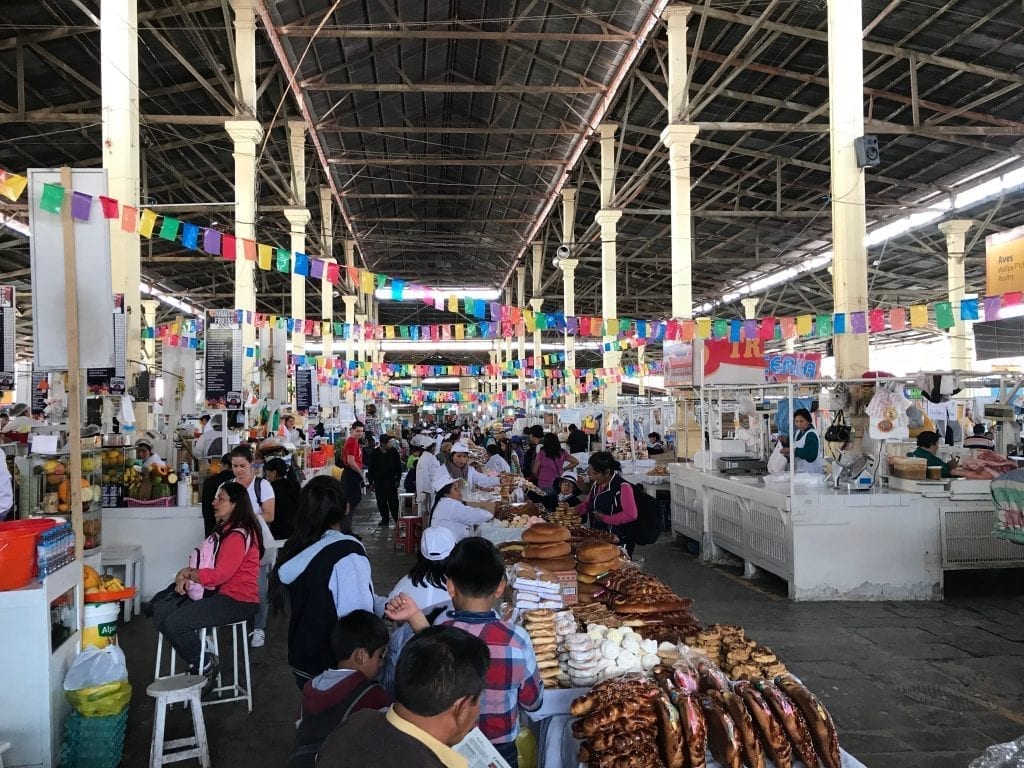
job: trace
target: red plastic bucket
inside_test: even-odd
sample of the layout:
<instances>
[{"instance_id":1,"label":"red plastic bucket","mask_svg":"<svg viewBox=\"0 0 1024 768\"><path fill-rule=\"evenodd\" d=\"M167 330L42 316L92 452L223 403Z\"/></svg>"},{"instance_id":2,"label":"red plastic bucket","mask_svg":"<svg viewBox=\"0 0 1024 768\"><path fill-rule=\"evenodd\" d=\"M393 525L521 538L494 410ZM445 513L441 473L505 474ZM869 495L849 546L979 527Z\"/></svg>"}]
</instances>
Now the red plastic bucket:
<instances>
[{"instance_id":1,"label":"red plastic bucket","mask_svg":"<svg viewBox=\"0 0 1024 768\"><path fill-rule=\"evenodd\" d=\"M53 527L60 521L49 518L33 518L0 523L0 591L18 589L28 584L37 572L37 561L36 542L38 534Z\"/></svg>"}]
</instances>

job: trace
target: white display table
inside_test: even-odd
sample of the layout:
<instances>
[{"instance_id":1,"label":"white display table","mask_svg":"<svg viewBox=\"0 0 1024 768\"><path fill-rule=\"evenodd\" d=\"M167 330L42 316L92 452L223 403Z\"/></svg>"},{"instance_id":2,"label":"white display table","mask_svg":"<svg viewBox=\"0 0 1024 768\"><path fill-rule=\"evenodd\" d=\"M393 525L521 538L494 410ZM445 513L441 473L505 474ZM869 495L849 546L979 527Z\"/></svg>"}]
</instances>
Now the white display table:
<instances>
[{"instance_id":1,"label":"white display table","mask_svg":"<svg viewBox=\"0 0 1024 768\"><path fill-rule=\"evenodd\" d=\"M790 598L797 600L921 600L942 598L941 535L937 504L916 493L878 490L854 493L833 490L821 484L796 487L792 498L788 482L767 485L758 477L727 476L682 465L671 465L673 529L700 542L702 558L713 561L719 548L743 559L748 577L759 567L788 581Z\"/></svg>"},{"instance_id":2,"label":"white display table","mask_svg":"<svg viewBox=\"0 0 1024 768\"><path fill-rule=\"evenodd\" d=\"M50 768L57 765L60 750L62 721L71 711L64 694L63 683L67 671L76 655L81 641L81 621L77 611L77 591L82 584L82 562L75 561L47 577L41 584L35 580L22 589L0 592L0 679L0 736L11 743L10 750L3 755L3 766L24 766ZM51 632L51 604L63 596L67 603L67 616L74 629L54 647Z\"/></svg>"},{"instance_id":3,"label":"white display table","mask_svg":"<svg viewBox=\"0 0 1024 768\"><path fill-rule=\"evenodd\" d=\"M176 572L186 565L191 551L200 545L204 538L204 524L200 506L183 507L116 507L103 509L102 535L104 544L117 545L137 545L142 547L142 582L140 586L143 600L149 600L154 594L172 583Z\"/></svg>"}]
</instances>

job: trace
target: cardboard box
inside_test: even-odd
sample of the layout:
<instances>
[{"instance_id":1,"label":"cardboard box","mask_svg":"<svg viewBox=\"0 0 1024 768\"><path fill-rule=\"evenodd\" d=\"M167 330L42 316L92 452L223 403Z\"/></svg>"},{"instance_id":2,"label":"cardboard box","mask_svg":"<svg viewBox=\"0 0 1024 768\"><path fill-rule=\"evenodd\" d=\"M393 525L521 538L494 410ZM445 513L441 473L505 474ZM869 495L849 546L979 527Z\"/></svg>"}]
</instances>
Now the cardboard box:
<instances>
[{"instance_id":1,"label":"cardboard box","mask_svg":"<svg viewBox=\"0 0 1024 768\"><path fill-rule=\"evenodd\" d=\"M576 605L578 601L577 592L577 573L574 569L569 571L560 571L552 572L560 585L564 605L569 606Z\"/></svg>"}]
</instances>

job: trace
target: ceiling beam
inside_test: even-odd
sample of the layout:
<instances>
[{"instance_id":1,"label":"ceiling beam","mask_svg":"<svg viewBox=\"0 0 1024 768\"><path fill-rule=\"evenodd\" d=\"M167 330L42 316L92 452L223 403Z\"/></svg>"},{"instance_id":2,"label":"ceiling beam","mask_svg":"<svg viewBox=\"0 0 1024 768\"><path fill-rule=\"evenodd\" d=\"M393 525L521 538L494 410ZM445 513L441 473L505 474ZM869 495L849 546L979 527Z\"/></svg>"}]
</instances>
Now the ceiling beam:
<instances>
[{"instance_id":1,"label":"ceiling beam","mask_svg":"<svg viewBox=\"0 0 1024 768\"><path fill-rule=\"evenodd\" d=\"M328 162L333 165L352 166L460 166L479 166L484 167L495 166L550 167L562 167L566 164L561 160L547 160L499 157L479 159L471 159L447 157L423 157L401 158L391 157L369 158L330 158Z\"/></svg>"},{"instance_id":2,"label":"ceiling beam","mask_svg":"<svg viewBox=\"0 0 1024 768\"><path fill-rule=\"evenodd\" d=\"M932 65L1002 81L1006 81L1024 85L1024 75L983 65L969 63L948 57L930 54L926 52L864 40L861 47L866 51L909 60L914 59L919 63ZM760 17L748 16L721 8L690 5L692 12L725 21L751 26L826 43L829 38L826 31L766 20Z\"/></svg>"},{"instance_id":3,"label":"ceiling beam","mask_svg":"<svg viewBox=\"0 0 1024 768\"><path fill-rule=\"evenodd\" d=\"M317 125L317 129L342 134L362 134L366 133L394 135L417 134L500 135L557 136L574 136L579 134L579 128L546 128L478 126L356 126L334 122L323 122Z\"/></svg>"},{"instance_id":4,"label":"ceiling beam","mask_svg":"<svg viewBox=\"0 0 1024 768\"><path fill-rule=\"evenodd\" d=\"M442 94L461 93L514 94L528 93L533 94L601 94L606 89L602 86L568 85L495 84L463 83L329 83L317 80L308 80L299 84L303 89L317 91L350 92L409 93L438 93Z\"/></svg>"},{"instance_id":5,"label":"ceiling beam","mask_svg":"<svg viewBox=\"0 0 1024 768\"><path fill-rule=\"evenodd\" d=\"M427 29L420 28L372 29L356 27L328 27L320 28L313 26L286 25L278 28L279 34L286 37L329 39L382 39L459 40L532 41L615 43L631 43L637 38L631 34L552 32L529 32Z\"/></svg>"}]
</instances>

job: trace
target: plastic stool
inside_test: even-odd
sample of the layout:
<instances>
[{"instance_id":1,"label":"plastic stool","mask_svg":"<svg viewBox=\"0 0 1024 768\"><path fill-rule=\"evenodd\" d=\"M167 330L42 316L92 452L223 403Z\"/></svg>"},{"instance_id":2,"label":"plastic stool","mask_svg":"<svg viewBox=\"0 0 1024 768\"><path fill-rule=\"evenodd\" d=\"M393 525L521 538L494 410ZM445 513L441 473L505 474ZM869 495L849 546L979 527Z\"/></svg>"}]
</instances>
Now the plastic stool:
<instances>
[{"instance_id":1,"label":"plastic stool","mask_svg":"<svg viewBox=\"0 0 1024 768\"><path fill-rule=\"evenodd\" d=\"M137 614L141 613L142 550L141 546L129 545L103 545L101 552L101 562L105 573L109 568L124 567L125 575L122 581L126 587L136 587L136 593L133 599L124 601L124 622L130 622L133 612Z\"/></svg>"},{"instance_id":2,"label":"plastic stool","mask_svg":"<svg viewBox=\"0 0 1024 768\"><path fill-rule=\"evenodd\" d=\"M202 713L201 694L207 679L197 675L177 675L156 680L147 687L147 695L156 698L153 734L149 764L150 768L158 768L168 763L198 758L202 768L211 768L205 725ZM194 736L186 738L164 741L165 718L167 707L176 703L185 703L189 705L192 713Z\"/></svg>"},{"instance_id":3,"label":"plastic stool","mask_svg":"<svg viewBox=\"0 0 1024 768\"><path fill-rule=\"evenodd\" d=\"M218 673L215 686L211 692L218 698L209 698L201 702L203 706L244 700L250 713L252 712L251 669L249 651L247 621L242 621L223 626L232 628L232 683L225 685L223 681L224 671L223 666ZM200 629L201 652L200 657L200 669L204 668L207 653L217 655L223 665L223 658L220 653L218 627ZM158 633L158 643L154 676L156 680L166 679L175 675L176 653L170 649L169 676L161 673L164 642L164 636ZM239 665L239 646L241 646L244 669Z\"/></svg>"},{"instance_id":4,"label":"plastic stool","mask_svg":"<svg viewBox=\"0 0 1024 768\"><path fill-rule=\"evenodd\" d=\"M414 553L419 545L420 537L422 530L422 519L418 516L400 516L395 531L395 537L393 545L393 549L402 549L407 553Z\"/></svg>"}]
</instances>

